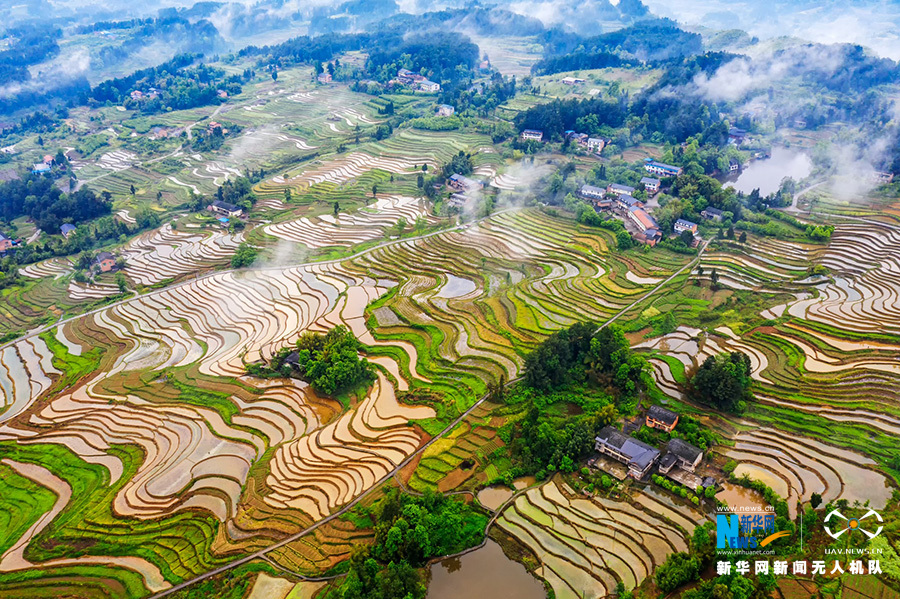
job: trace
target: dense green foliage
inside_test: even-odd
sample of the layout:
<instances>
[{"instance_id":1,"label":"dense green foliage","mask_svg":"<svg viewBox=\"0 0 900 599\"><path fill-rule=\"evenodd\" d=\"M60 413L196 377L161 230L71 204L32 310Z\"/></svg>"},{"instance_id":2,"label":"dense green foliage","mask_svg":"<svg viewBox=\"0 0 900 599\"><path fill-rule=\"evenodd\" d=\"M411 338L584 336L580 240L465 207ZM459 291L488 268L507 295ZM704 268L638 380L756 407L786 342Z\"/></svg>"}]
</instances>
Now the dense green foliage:
<instances>
[{"instance_id":1,"label":"dense green foliage","mask_svg":"<svg viewBox=\"0 0 900 599\"><path fill-rule=\"evenodd\" d=\"M331 396L371 381L374 377L372 365L358 355L364 347L345 326L341 325L329 331L326 335L310 332L303 333L294 347L284 348L274 356L269 364L248 364L248 373L262 377L286 377L295 374L309 383L317 392Z\"/></svg>"},{"instance_id":2,"label":"dense green foliage","mask_svg":"<svg viewBox=\"0 0 900 599\"><path fill-rule=\"evenodd\" d=\"M752 390L751 365L749 356L742 352L738 351L729 353L710 356L706 359L690 380L690 390L697 399L718 409L727 412L742 413L746 407L746 403L753 399Z\"/></svg>"},{"instance_id":3,"label":"dense green foliage","mask_svg":"<svg viewBox=\"0 0 900 599\"><path fill-rule=\"evenodd\" d=\"M128 76L104 81L91 90L91 99L98 102L124 103L127 107L151 114L171 109L185 109L222 102L217 93L225 90L230 96L241 92L241 83L247 75L227 75L224 70L201 64L195 67L190 67L200 59L200 55L182 54L161 65L137 71ZM157 90L157 97L147 97L139 100L130 98L131 91L141 91L146 95L151 87Z\"/></svg>"},{"instance_id":4,"label":"dense green foliage","mask_svg":"<svg viewBox=\"0 0 900 599\"><path fill-rule=\"evenodd\" d=\"M700 563L699 559L684 552L678 552L669 555L664 563L657 568L654 576L656 584L663 592L667 593L691 581L695 580L699 577L700 569Z\"/></svg>"},{"instance_id":5,"label":"dense green foliage","mask_svg":"<svg viewBox=\"0 0 900 599\"><path fill-rule=\"evenodd\" d=\"M431 558L457 553L482 542L488 518L463 501L428 491L420 498L390 490L377 508L374 545L356 552L351 560L350 571L340 586L329 593L328 599L422 599L426 590L417 568L422 566Z\"/></svg>"},{"instance_id":6,"label":"dense green foliage","mask_svg":"<svg viewBox=\"0 0 900 599\"><path fill-rule=\"evenodd\" d=\"M246 242L242 242L231 259L231 266L234 268L240 268L252 265L256 259L259 251L254 247Z\"/></svg>"},{"instance_id":7,"label":"dense green foliage","mask_svg":"<svg viewBox=\"0 0 900 599\"><path fill-rule=\"evenodd\" d=\"M45 176L30 174L21 179L0 183L0 219L9 221L24 215L32 219L37 227L50 233L58 233L61 225L67 222L78 224L111 212L110 197L98 196L86 186L73 193L67 194L54 184L53 180Z\"/></svg>"},{"instance_id":8,"label":"dense green foliage","mask_svg":"<svg viewBox=\"0 0 900 599\"><path fill-rule=\"evenodd\" d=\"M511 450L525 472L535 473L540 477L556 471L571 472L592 449L595 435L602 427L615 423L619 416L616 404L628 407L647 382L647 363L643 357L632 353L627 340L619 327L611 325L596 332L596 324L579 323L549 337L526 357L524 379L507 397L509 403L528 402L528 414L506 434L511 443ZM581 414L572 417L565 411L568 403L579 407Z\"/></svg>"}]
</instances>

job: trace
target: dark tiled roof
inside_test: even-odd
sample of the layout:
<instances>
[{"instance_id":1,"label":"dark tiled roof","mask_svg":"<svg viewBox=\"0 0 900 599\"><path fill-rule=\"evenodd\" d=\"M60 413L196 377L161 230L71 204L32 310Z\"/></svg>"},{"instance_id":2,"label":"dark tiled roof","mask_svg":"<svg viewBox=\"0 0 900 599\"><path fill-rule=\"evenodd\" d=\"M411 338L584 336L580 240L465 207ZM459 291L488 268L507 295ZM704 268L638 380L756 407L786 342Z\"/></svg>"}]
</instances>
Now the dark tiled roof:
<instances>
[{"instance_id":1,"label":"dark tiled roof","mask_svg":"<svg viewBox=\"0 0 900 599\"><path fill-rule=\"evenodd\" d=\"M698 448L689 443L677 438L675 438L670 440L667 446L667 451L685 462L692 463L699 457L702 455L702 451Z\"/></svg>"},{"instance_id":2,"label":"dark tiled roof","mask_svg":"<svg viewBox=\"0 0 900 599\"><path fill-rule=\"evenodd\" d=\"M642 470L655 460L659 453L659 451L648 445L638 440L626 435L617 429L607 426L602 429L596 438L596 441L613 448L626 457L629 461L629 466L634 466Z\"/></svg>"},{"instance_id":3,"label":"dark tiled roof","mask_svg":"<svg viewBox=\"0 0 900 599\"><path fill-rule=\"evenodd\" d=\"M673 425L676 421L678 417L676 413L657 405L654 405L649 408L647 415L649 418L669 426Z\"/></svg>"}]
</instances>

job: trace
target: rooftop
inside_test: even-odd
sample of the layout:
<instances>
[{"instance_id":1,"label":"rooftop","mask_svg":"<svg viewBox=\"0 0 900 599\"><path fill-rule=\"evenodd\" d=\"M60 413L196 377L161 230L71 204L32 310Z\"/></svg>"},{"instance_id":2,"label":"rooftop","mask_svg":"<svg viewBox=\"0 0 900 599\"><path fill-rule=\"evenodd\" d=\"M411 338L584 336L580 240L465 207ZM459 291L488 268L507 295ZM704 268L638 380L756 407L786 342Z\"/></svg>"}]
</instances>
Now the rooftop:
<instances>
[{"instance_id":1,"label":"rooftop","mask_svg":"<svg viewBox=\"0 0 900 599\"><path fill-rule=\"evenodd\" d=\"M667 451L680 459L690 463L695 462L703 453L699 448L678 438L673 438L668 442Z\"/></svg>"},{"instance_id":2,"label":"rooftop","mask_svg":"<svg viewBox=\"0 0 900 599\"><path fill-rule=\"evenodd\" d=\"M643 226L645 230L654 229L658 228L658 225L654 219L647 213L643 209L639 208L632 208L630 211L639 222Z\"/></svg>"},{"instance_id":3,"label":"rooftop","mask_svg":"<svg viewBox=\"0 0 900 599\"><path fill-rule=\"evenodd\" d=\"M626 435L617 429L610 426L605 426L599 433L595 440L616 450L627 458L629 462L637 467L641 470L647 466L659 455L659 451L648 445L638 440Z\"/></svg>"},{"instance_id":4,"label":"rooftop","mask_svg":"<svg viewBox=\"0 0 900 599\"><path fill-rule=\"evenodd\" d=\"M109 252L103 251L104 252L99 252L96 257L96 262L101 262L105 260L113 260L115 259L113 255Z\"/></svg>"},{"instance_id":5,"label":"rooftop","mask_svg":"<svg viewBox=\"0 0 900 599\"><path fill-rule=\"evenodd\" d=\"M670 426L674 424L678 418L678 414L672 411L657 405L651 405L648 411L647 417L664 424Z\"/></svg>"},{"instance_id":6,"label":"rooftop","mask_svg":"<svg viewBox=\"0 0 900 599\"><path fill-rule=\"evenodd\" d=\"M676 226L691 227L697 227L696 223L683 219L678 219L675 223Z\"/></svg>"},{"instance_id":7,"label":"rooftop","mask_svg":"<svg viewBox=\"0 0 900 599\"><path fill-rule=\"evenodd\" d=\"M214 207L229 211L234 211L241 209L237 206L230 203L218 200L211 202Z\"/></svg>"}]
</instances>

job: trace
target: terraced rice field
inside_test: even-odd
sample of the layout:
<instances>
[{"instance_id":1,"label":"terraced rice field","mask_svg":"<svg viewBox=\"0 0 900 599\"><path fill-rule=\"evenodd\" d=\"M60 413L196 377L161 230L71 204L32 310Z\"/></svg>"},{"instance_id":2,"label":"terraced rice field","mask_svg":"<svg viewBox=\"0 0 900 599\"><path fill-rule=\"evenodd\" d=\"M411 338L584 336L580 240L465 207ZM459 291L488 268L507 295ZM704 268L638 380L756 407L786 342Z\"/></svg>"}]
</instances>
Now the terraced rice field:
<instances>
[{"instance_id":1,"label":"terraced rice field","mask_svg":"<svg viewBox=\"0 0 900 599\"><path fill-rule=\"evenodd\" d=\"M816 492L828 499L869 500L876 509L884 506L892 493L887 478L879 470L889 463L900 427L900 359L896 358L900 343L896 295L900 285L900 226L885 222L868 221L839 224L828 246L755 239L745 247L713 251L703 259L704 278L716 267L722 287L764 294L793 294L794 300L762 310L763 326L747 327L737 322L734 330L724 325L704 332L684 326L672 334L639 343L636 347L647 350L657 383L668 395L683 401L685 374L715 352L740 350L750 356L757 400L742 420L724 427L734 432L733 446L722 449L725 455L740 462L736 473L760 479L786 498L790 507ZM827 277L808 277L804 264L820 263L830 271ZM828 444L840 438L841 449Z\"/></svg>"},{"instance_id":2,"label":"terraced rice field","mask_svg":"<svg viewBox=\"0 0 900 599\"><path fill-rule=\"evenodd\" d=\"M381 247L344 262L221 273L136 297L73 321L52 332L72 357L99 346L101 368L50 398L46 390L59 375L46 348L35 337L6 348L0 360L3 395L12 399L3 415L0 438L31 446L66 448L110 481L109 506L116 515L151 524L182 517L194 522L202 513L225 526L219 549L256 544L270 527L286 532L327 515L368 489L483 392L487 380L518 375L525 352L548 334L587 315L599 320L614 314L650 287L628 279L609 248L613 236L530 210L502 213L477 225ZM380 371L375 386L348 409L316 395L296 380L255 380L244 375L245 363L267 358L307 330L324 331L344 323L362 340ZM182 245L170 255L205 261L200 249L210 238L163 228L136 241L134 246L161 252L157 238ZM212 557L188 564L152 551L141 556L160 568L168 584L199 568ZM661 254L651 261L636 258L637 272L661 277L683 264L684 257ZM445 398L429 406L408 406L398 399L398 393L426 393ZM122 457L121 447L139 447L141 457L133 462ZM332 555L303 562L310 569L340 558ZM151 261L152 251L129 260L133 265ZM394 315L382 325L374 313ZM495 442L486 437L485 452Z\"/></svg>"},{"instance_id":3,"label":"terraced rice field","mask_svg":"<svg viewBox=\"0 0 900 599\"><path fill-rule=\"evenodd\" d=\"M403 217L409 223L415 223L418 218L423 217L430 225L439 221L432 215L424 200L401 196L383 196L368 207L350 214L340 212L337 217L329 215L292 220L265 226L263 231L274 237L302 244L312 249L334 246L349 247L353 245L381 237Z\"/></svg>"},{"instance_id":4,"label":"terraced rice field","mask_svg":"<svg viewBox=\"0 0 900 599\"><path fill-rule=\"evenodd\" d=\"M629 589L634 588L673 552L687 550L687 538L703 516L691 508L672 504L668 497L661 501L646 493L636 492L634 503L570 496L556 482L552 481L518 496L497 521L497 526L533 552L542 563L537 573L549 583L559 599L602 598L613 592L619 582Z\"/></svg>"},{"instance_id":5,"label":"terraced rice field","mask_svg":"<svg viewBox=\"0 0 900 599\"><path fill-rule=\"evenodd\" d=\"M141 285L151 285L167 279L197 273L228 261L243 240L243 232L232 234L219 228L211 234L173 230L169 223L160 228L136 237L123 247L121 254L126 260L125 272L129 278Z\"/></svg>"}]
</instances>

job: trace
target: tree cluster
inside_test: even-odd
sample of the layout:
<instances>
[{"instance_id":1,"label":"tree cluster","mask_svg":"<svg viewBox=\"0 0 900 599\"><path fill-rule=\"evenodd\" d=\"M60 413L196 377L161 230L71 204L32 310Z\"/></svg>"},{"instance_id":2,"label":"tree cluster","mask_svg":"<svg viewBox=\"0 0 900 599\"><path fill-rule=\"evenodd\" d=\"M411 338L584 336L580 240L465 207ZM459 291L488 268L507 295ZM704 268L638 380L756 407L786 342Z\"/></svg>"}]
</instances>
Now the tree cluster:
<instances>
[{"instance_id":1,"label":"tree cluster","mask_svg":"<svg viewBox=\"0 0 900 599\"><path fill-rule=\"evenodd\" d=\"M0 183L0 219L10 221L23 215L32 219L38 228L51 233L57 233L62 224L68 222L77 224L111 213L111 200L107 194L99 196L85 186L73 193L66 194L57 186L51 178L40 175L30 174L20 179Z\"/></svg>"},{"instance_id":2,"label":"tree cluster","mask_svg":"<svg viewBox=\"0 0 900 599\"><path fill-rule=\"evenodd\" d=\"M753 399L752 389L751 364L749 356L742 351L732 352L709 356L691 377L689 388L693 396L698 400L724 412L741 413L745 410L747 403Z\"/></svg>"},{"instance_id":3,"label":"tree cluster","mask_svg":"<svg viewBox=\"0 0 900 599\"><path fill-rule=\"evenodd\" d=\"M340 586L330 592L327 599L422 599L426 593L426 588L417 569L432 558L455 553L476 545L483 539L487 518L464 502L428 491L420 498L390 490L376 510L375 541L373 545L355 552L350 563L350 570Z\"/></svg>"},{"instance_id":4,"label":"tree cluster","mask_svg":"<svg viewBox=\"0 0 900 599\"><path fill-rule=\"evenodd\" d=\"M331 329L326 335L310 332L303 333L293 348L285 348L274 356L269 364L251 364L246 368L251 375L263 377L286 377L295 374L300 378L310 383L313 389L324 395L333 396L374 379L373 367L363 358L359 357L359 352L363 349L362 345L345 326L341 325Z\"/></svg>"}]
</instances>

